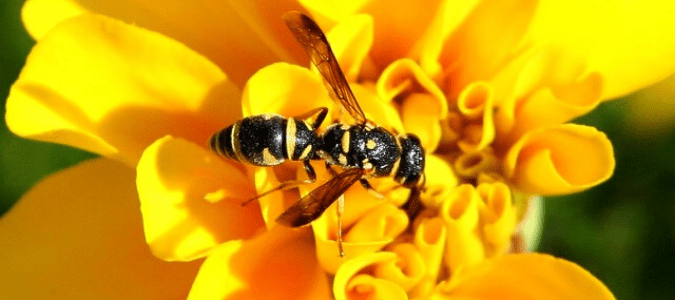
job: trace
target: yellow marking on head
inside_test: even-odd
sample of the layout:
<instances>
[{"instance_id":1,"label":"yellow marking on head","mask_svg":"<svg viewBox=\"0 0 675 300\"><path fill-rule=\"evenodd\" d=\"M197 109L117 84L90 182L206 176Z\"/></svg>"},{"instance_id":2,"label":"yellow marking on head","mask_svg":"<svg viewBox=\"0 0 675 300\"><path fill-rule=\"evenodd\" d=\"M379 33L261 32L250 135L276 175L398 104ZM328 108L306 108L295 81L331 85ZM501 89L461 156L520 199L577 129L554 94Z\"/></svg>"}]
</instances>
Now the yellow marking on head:
<instances>
[{"instance_id":1,"label":"yellow marking on head","mask_svg":"<svg viewBox=\"0 0 675 300\"><path fill-rule=\"evenodd\" d=\"M349 131L345 131L343 135L342 134L341 145L344 154L349 152L350 144L350 133Z\"/></svg>"},{"instance_id":2,"label":"yellow marking on head","mask_svg":"<svg viewBox=\"0 0 675 300\"><path fill-rule=\"evenodd\" d=\"M271 114L263 114L261 115L264 120L269 120L275 115Z\"/></svg>"},{"instance_id":3,"label":"yellow marking on head","mask_svg":"<svg viewBox=\"0 0 675 300\"><path fill-rule=\"evenodd\" d=\"M237 160L241 162L246 162L248 161L244 155L242 154L240 141L239 137L240 129L241 124L238 122L234 124L232 129L231 140L233 151Z\"/></svg>"},{"instance_id":4,"label":"yellow marking on head","mask_svg":"<svg viewBox=\"0 0 675 300\"><path fill-rule=\"evenodd\" d=\"M305 124L309 131L314 131L314 129L311 124L306 121L303 121L304 125Z\"/></svg>"},{"instance_id":5,"label":"yellow marking on head","mask_svg":"<svg viewBox=\"0 0 675 300\"><path fill-rule=\"evenodd\" d=\"M341 127L341 129L347 131L350 127L350 126L346 124L342 124Z\"/></svg>"},{"instance_id":6,"label":"yellow marking on head","mask_svg":"<svg viewBox=\"0 0 675 300\"><path fill-rule=\"evenodd\" d=\"M346 166L348 162L347 159L347 158L344 154L340 154L338 158L339 163L342 165Z\"/></svg>"},{"instance_id":7,"label":"yellow marking on head","mask_svg":"<svg viewBox=\"0 0 675 300\"><path fill-rule=\"evenodd\" d=\"M295 149L296 143L295 145L296 135L296 124L294 119L290 117L287 121L286 130L286 143L287 157L292 160Z\"/></svg>"},{"instance_id":8,"label":"yellow marking on head","mask_svg":"<svg viewBox=\"0 0 675 300\"><path fill-rule=\"evenodd\" d=\"M303 151L298 160L305 160L309 154L312 148L312 145L308 145Z\"/></svg>"},{"instance_id":9,"label":"yellow marking on head","mask_svg":"<svg viewBox=\"0 0 675 300\"><path fill-rule=\"evenodd\" d=\"M270 148L264 148L262 152L263 160L263 161L265 164L266 165L276 165L280 163L281 163L281 161L272 155L269 149Z\"/></svg>"},{"instance_id":10,"label":"yellow marking on head","mask_svg":"<svg viewBox=\"0 0 675 300\"><path fill-rule=\"evenodd\" d=\"M377 145L375 141L371 139L368 139L366 145L367 148L371 150L372 150L373 148L374 150Z\"/></svg>"}]
</instances>

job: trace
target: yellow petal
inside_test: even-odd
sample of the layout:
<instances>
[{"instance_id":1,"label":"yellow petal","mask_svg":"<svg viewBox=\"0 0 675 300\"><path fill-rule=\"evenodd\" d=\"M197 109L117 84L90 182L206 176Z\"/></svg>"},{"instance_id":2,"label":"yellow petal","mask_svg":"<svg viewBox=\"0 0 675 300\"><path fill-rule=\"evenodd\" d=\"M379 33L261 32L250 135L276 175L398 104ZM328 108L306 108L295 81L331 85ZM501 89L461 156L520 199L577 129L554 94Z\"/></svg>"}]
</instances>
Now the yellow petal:
<instances>
[{"instance_id":1,"label":"yellow petal","mask_svg":"<svg viewBox=\"0 0 675 300\"><path fill-rule=\"evenodd\" d=\"M468 124L464 130L464 137L457 143L461 150L466 153L471 153L485 149L490 144L494 141L496 129L495 129L493 107L494 99L492 89L490 85L484 82L473 82L464 89L459 96L457 105L459 110L469 120L474 119Z\"/></svg>"},{"instance_id":2,"label":"yellow petal","mask_svg":"<svg viewBox=\"0 0 675 300\"><path fill-rule=\"evenodd\" d=\"M252 240L227 242L213 250L200 269L188 298L201 300L220 299L330 299L330 288L325 275L318 265L312 245L311 236L308 230L289 229L282 226L276 226L273 230L268 231Z\"/></svg>"},{"instance_id":3,"label":"yellow petal","mask_svg":"<svg viewBox=\"0 0 675 300\"><path fill-rule=\"evenodd\" d=\"M379 264L375 267L373 272L375 277L390 281L397 284L407 292L417 285L426 273L426 266L420 253L413 244L407 243L403 243L397 245L392 248L392 252L397 254L398 259L394 261L390 261Z\"/></svg>"},{"instance_id":4,"label":"yellow petal","mask_svg":"<svg viewBox=\"0 0 675 300\"><path fill-rule=\"evenodd\" d=\"M460 180L446 160L433 154L427 153L426 158L425 172L426 182L423 190L420 196L420 199L425 206L429 208L437 208L441 206L442 201L448 198L453 188L457 186Z\"/></svg>"},{"instance_id":5,"label":"yellow petal","mask_svg":"<svg viewBox=\"0 0 675 300\"><path fill-rule=\"evenodd\" d=\"M374 34L375 40L371 53L376 66L385 66L397 59L406 56L412 49L415 42L425 31L440 5L441 0L421 1L415 1L409 0L392 2L384 0L370 1L344 1L337 4L332 2L309 0L301 0L300 3L309 11L319 19L320 23L332 23L339 22L356 13L363 13L372 16L374 23Z\"/></svg>"},{"instance_id":6,"label":"yellow petal","mask_svg":"<svg viewBox=\"0 0 675 300\"><path fill-rule=\"evenodd\" d=\"M394 252L378 252L365 255L349 260L340 267L335 276L333 284L333 292L336 300L359 299L408 299L404 290L397 284L387 280L378 278L365 274L359 274L367 268L383 263L388 263L396 260L397 256Z\"/></svg>"},{"instance_id":7,"label":"yellow petal","mask_svg":"<svg viewBox=\"0 0 675 300\"><path fill-rule=\"evenodd\" d=\"M499 182L494 183L485 183L481 184L477 187L477 191L480 195L486 205L480 210L484 244L486 247L486 256L491 257L505 253L511 243L511 239L514 234L517 220L517 210L513 203L510 189L506 184Z\"/></svg>"},{"instance_id":8,"label":"yellow petal","mask_svg":"<svg viewBox=\"0 0 675 300\"><path fill-rule=\"evenodd\" d=\"M553 44L564 48L566 52L577 54L587 59L588 71L600 73L605 83L602 99L614 98L654 83L675 72L675 60L671 58L675 48L675 18L675 6L673 2L653 0L647 1L599 1L591 2L580 0L563 2L551 1L542 1L536 16L533 20L529 37L534 44Z\"/></svg>"},{"instance_id":9,"label":"yellow petal","mask_svg":"<svg viewBox=\"0 0 675 300\"><path fill-rule=\"evenodd\" d=\"M518 189L524 192L543 195L554 195L567 194L584 190L599 184L611 177L615 164L612 146L606 135L591 127L573 124L565 124L556 127L530 132L525 135L511 147L504 161L505 175L511 179Z\"/></svg>"},{"instance_id":10,"label":"yellow petal","mask_svg":"<svg viewBox=\"0 0 675 300\"><path fill-rule=\"evenodd\" d=\"M483 204L481 199L474 187L468 184L463 184L454 189L452 194L443 204L440 214L447 228L447 232L445 262L452 272L459 270L465 267L470 267L478 264L485 259L485 255L481 237L478 230L479 220L479 210Z\"/></svg>"},{"instance_id":11,"label":"yellow petal","mask_svg":"<svg viewBox=\"0 0 675 300\"><path fill-rule=\"evenodd\" d=\"M399 104L406 132L414 132L420 139L425 149L429 152L433 152L439 144L441 136L441 120L446 118L448 109L447 99L437 85L412 59L400 59L388 66L382 73L376 84L377 92L382 100L388 102L395 101Z\"/></svg>"},{"instance_id":12,"label":"yellow petal","mask_svg":"<svg viewBox=\"0 0 675 300\"><path fill-rule=\"evenodd\" d=\"M611 300L615 299L611 293L600 281L587 271L574 263L542 254L531 254L505 255L487 261L476 268L467 271L455 276L446 293L448 299L549 299L553 300L578 299Z\"/></svg>"},{"instance_id":13,"label":"yellow petal","mask_svg":"<svg viewBox=\"0 0 675 300\"><path fill-rule=\"evenodd\" d=\"M277 61L305 61L305 55L301 50L291 51L297 46L295 40L291 38L281 18L284 12L301 9L294 1L276 1L268 3L233 1L212 1L198 2L145 0L141 1L49 0L30 0L25 5L22 15L25 26L34 38L39 40L52 28L60 22L76 14L89 13L101 14L149 29L179 41L207 57L222 68L239 87L259 68Z\"/></svg>"},{"instance_id":14,"label":"yellow petal","mask_svg":"<svg viewBox=\"0 0 675 300\"><path fill-rule=\"evenodd\" d=\"M372 210L352 226L349 231L345 234L344 239L346 242L359 243L386 241L390 242L407 228L409 222L408 217L404 211L390 204L385 204Z\"/></svg>"},{"instance_id":15,"label":"yellow petal","mask_svg":"<svg viewBox=\"0 0 675 300\"><path fill-rule=\"evenodd\" d=\"M245 116L256 115L267 113L277 113L288 117L298 115L319 107L333 108L333 102L328 95L321 78L318 74L311 73L309 69L285 63L275 63L261 69L250 78L245 87L242 97L243 112ZM327 126L329 122L324 122L323 127Z\"/></svg>"},{"instance_id":16,"label":"yellow petal","mask_svg":"<svg viewBox=\"0 0 675 300\"><path fill-rule=\"evenodd\" d=\"M206 256L211 249L226 241L251 237L264 227L259 208L254 202L242 208L240 204L245 200L255 195L254 187L238 164L224 160L207 150L183 140L167 136L157 141L147 148L140 160L137 169L137 184L140 200L146 239L154 254L161 259L185 261ZM220 191L221 199L206 201L205 196Z\"/></svg>"},{"instance_id":17,"label":"yellow petal","mask_svg":"<svg viewBox=\"0 0 675 300\"><path fill-rule=\"evenodd\" d=\"M85 14L60 23L33 48L19 77L12 87L7 103L6 120L9 128L19 136L69 145L118 159L134 167L144 148L158 138L168 134L183 137L199 144L204 143L212 132L239 117L239 91L214 64L182 45L158 34L100 16Z\"/></svg>"},{"instance_id":18,"label":"yellow petal","mask_svg":"<svg viewBox=\"0 0 675 300\"><path fill-rule=\"evenodd\" d=\"M471 82L481 80L486 80L494 76L501 66L520 50L517 47L527 29L536 9L538 0L518 0L516 1L483 1L474 8L464 21L445 42L439 61L444 68L454 70L449 76L450 95L454 96L458 95L462 88Z\"/></svg>"},{"instance_id":19,"label":"yellow petal","mask_svg":"<svg viewBox=\"0 0 675 300\"><path fill-rule=\"evenodd\" d=\"M441 269L443 256L445 247L447 230L440 216L428 219L423 219L415 230L413 243L419 252L424 262L425 268L425 273L421 281L410 293L411 297L427 295L435 286L438 276Z\"/></svg>"},{"instance_id":20,"label":"yellow petal","mask_svg":"<svg viewBox=\"0 0 675 300\"><path fill-rule=\"evenodd\" d=\"M120 163L103 159L94 159L57 173L40 182L19 201L0 221L0 270L0 286L3 298L10 299L170 299L188 292L200 262L182 263L166 263L153 256L144 241L133 170Z\"/></svg>"},{"instance_id":21,"label":"yellow petal","mask_svg":"<svg viewBox=\"0 0 675 300\"><path fill-rule=\"evenodd\" d=\"M496 171L498 170L498 161L493 152L488 149L483 151L461 154L455 161L454 166L458 175L468 178L475 178L483 174Z\"/></svg>"},{"instance_id":22,"label":"yellow petal","mask_svg":"<svg viewBox=\"0 0 675 300\"><path fill-rule=\"evenodd\" d=\"M331 274L335 273L339 266L349 259L361 255L374 252L383 248L390 243L408 227L408 218L404 211L391 204L383 204L369 211L351 226L343 224L344 231L343 236L344 258L338 256L337 235L337 221L334 212L335 207L331 206L324 215L311 225L314 230L317 249L317 255L320 263L326 272ZM355 199L350 197L351 202L345 204L345 212L352 209L350 205Z\"/></svg>"},{"instance_id":23,"label":"yellow petal","mask_svg":"<svg viewBox=\"0 0 675 300\"><path fill-rule=\"evenodd\" d=\"M394 103L383 101L376 92L374 86L352 84L351 87L359 103L367 118L382 127L399 132L405 132L403 124L398 111ZM345 120L342 121L346 123L351 123L351 121Z\"/></svg>"},{"instance_id":24,"label":"yellow petal","mask_svg":"<svg viewBox=\"0 0 675 300\"><path fill-rule=\"evenodd\" d=\"M511 76L516 78L511 87L499 87L503 90L509 90L508 94L502 96L508 99L502 102L496 115L499 143L511 143L524 133L530 130L558 125L585 114L594 109L600 102L603 89L603 80L599 73L594 72L588 73L586 63L579 57L562 52L560 49L546 48L532 54L525 61L523 66L514 74L506 67L501 77ZM513 79L494 79L494 84L501 85Z\"/></svg>"},{"instance_id":25,"label":"yellow petal","mask_svg":"<svg viewBox=\"0 0 675 300\"><path fill-rule=\"evenodd\" d=\"M345 19L335 26L326 34L334 53L347 80L351 82L355 81L359 78L363 64L373 44L373 21L371 16L363 14Z\"/></svg>"}]
</instances>

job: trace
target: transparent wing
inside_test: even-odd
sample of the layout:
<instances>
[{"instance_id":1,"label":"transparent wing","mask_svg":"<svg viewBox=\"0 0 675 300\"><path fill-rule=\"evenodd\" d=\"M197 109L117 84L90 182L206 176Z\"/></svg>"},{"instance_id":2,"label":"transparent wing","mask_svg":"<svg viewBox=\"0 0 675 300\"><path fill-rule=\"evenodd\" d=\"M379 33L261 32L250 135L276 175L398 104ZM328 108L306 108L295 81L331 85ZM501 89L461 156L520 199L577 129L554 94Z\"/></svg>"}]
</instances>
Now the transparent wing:
<instances>
[{"instance_id":1,"label":"transparent wing","mask_svg":"<svg viewBox=\"0 0 675 300\"><path fill-rule=\"evenodd\" d=\"M289 29L307 53L312 63L314 64L330 86L335 96L355 120L359 124L366 125L366 118L355 97L339 65L323 32L315 22L310 18L302 13L293 11L285 14L284 19Z\"/></svg>"},{"instance_id":2,"label":"transparent wing","mask_svg":"<svg viewBox=\"0 0 675 300\"><path fill-rule=\"evenodd\" d=\"M337 175L327 182L312 191L304 197L299 200L290 207L275 220L281 224L290 227L298 227L308 224L316 219L339 197L363 175L363 169L353 168L345 171Z\"/></svg>"}]
</instances>

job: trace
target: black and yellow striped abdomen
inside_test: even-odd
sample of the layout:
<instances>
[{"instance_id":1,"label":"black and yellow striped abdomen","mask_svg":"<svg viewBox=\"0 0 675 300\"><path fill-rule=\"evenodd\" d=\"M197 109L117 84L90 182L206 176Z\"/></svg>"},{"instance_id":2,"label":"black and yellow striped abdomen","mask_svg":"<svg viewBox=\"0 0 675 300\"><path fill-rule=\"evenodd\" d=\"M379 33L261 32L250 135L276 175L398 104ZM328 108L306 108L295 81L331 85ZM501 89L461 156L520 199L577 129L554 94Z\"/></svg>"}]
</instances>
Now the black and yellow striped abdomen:
<instances>
[{"instance_id":1,"label":"black and yellow striped abdomen","mask_svg":"<svg viewBox=\"0 0 675 300\"><path fill-rule=\"evenodd\" d=\"M272 114L265 114L245 118L213 134L209 141L209 147L218 154L224 157L259 166L273 166L283 163L286 159L295 160L304 160L313 157L317 142L316 134L305 121Z\"/></svg>"}]
</instances>

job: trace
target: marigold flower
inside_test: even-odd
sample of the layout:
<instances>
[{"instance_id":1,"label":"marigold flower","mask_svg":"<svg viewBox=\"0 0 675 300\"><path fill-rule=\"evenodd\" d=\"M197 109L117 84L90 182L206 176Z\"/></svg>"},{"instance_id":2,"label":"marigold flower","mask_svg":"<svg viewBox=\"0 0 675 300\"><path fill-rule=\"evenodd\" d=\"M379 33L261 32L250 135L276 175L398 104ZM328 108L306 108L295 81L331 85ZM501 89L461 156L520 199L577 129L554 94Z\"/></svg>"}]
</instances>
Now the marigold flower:
<instances>
[{"instance_id":1,"label":"marigold flower","mask_svg":"<svg viewBox=\"0 0 675 300\"><path fill-rule=\"evenodd\" d=\"M133 297L208 299L320 299L325 298L428 299L614 299L612 293L590 274L575 264L541 254L523 254L516 241L530 196L568 194L588 189L610 178L615 165L611 144L604 134L591 127L565 123L594 109L601 102L650 84L675 72L675 61L661 60L675 48L671 15L675 6L662 4L600 3L580 11L585 2L501 1L348 2L337 5L316 1L257 3L110 2L62 0L28 0L22 14L27 29L37 42L8 98L6 121L11 130L19 136L81 148L105 156L56 174L34 188L0 223L0 235L14 246L0 249L10 275L3 290L14 296L31 297ZM336 254L337 219L331 207L308 228L287 229L273 221L288 206L330 177L317 167L318 182L292 191L273 193L243 208L238 204L285 181L305 176L300 164L289 162L275 168L258 168L222 159L205 147L205 141L215 131L246 116L272 112L291 117L320 106L328 107L332 120L351 121L330 98L319 74L308 67L304 54L278 18L287 10L308 10L322 26L367 118L392 131L417 133L427 151L426 186L420 197L425 209L412 219L401 208L409 195L388 177L371 182L386 198L379 199L357 185L344 193L344 259ZM620 21L637 11L651 16L620 35L602 25ZM88 275L100 278L92 285L82 281ZM37 274L44 289L32 289ZM641 57L633 50L649 45ZM152 255L141 241L141 228Z\"/></svg>"}]
</instances>

